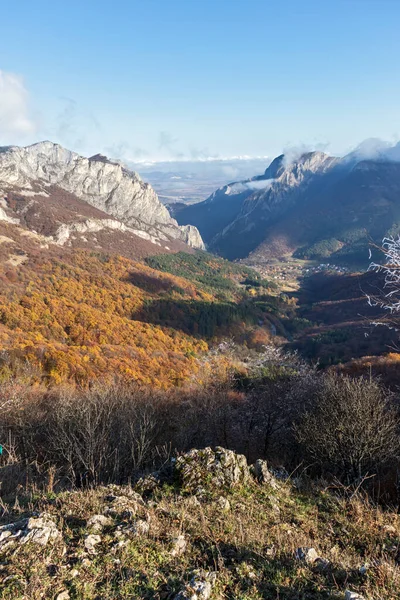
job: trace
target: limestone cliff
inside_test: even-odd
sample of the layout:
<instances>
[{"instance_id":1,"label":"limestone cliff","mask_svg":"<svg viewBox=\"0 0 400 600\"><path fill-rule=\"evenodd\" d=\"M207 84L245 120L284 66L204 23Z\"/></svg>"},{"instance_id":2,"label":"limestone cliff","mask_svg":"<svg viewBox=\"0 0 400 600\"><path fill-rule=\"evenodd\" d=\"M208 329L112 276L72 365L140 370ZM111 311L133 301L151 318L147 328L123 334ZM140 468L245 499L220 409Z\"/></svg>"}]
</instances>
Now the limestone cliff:
<instances>
[{"instance_id":1,"label":"limestone cliff","mask_svg":"<svg viewBox=\"0 0 400 600\"><path fill-rule=\"evenodd\" d=\"M125 168L121 163L112 161L101 155L86 158L49 141L45 141L26 147L0 147L0 189L19 189L24 197L37 194L38 186L42 194L46 192L46 186L57 186L73 194L85 202L117 219L127 226L149 234L155 238L180 240L195 248L205 248L197 228L191 226L180 227L160 201L151 186L143 181L138 174Z\"/></svg>"}]
</instances>

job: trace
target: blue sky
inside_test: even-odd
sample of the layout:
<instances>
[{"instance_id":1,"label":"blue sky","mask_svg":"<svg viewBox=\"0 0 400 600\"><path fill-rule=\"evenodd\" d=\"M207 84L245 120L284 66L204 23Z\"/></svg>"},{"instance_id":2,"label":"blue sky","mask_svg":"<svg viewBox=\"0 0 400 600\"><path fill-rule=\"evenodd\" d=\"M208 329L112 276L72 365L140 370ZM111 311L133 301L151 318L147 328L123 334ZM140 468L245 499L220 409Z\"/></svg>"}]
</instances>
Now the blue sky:
<instances>
[{"instance_id":1,"label":"blue sky","mask_svg":"<svg viewBox=\"0 0 400 600\"><path fill-rule=\"evenodd\" d=\"M344 153L365 138L374 137L397 140L400 134L400 0L336 0L332 2L288 0L279 4L268 0L209 0L81 1L20 0L2 4L0 66L0 144L27 143L47 137L88 155L97 151L132 159L251 155L271 156L290 146L325 148L334 153Z\"/></svg>"}]
</instances>

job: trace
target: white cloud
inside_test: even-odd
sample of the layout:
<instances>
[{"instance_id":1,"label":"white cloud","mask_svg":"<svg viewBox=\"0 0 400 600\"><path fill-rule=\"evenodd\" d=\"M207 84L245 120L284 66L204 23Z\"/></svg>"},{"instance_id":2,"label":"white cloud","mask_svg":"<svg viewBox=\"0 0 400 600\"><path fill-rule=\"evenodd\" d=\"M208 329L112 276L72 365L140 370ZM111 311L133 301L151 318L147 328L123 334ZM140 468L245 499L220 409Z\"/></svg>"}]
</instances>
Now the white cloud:
<instances>
[{"instance_id":1,"label":"white cloud","mask_svg":"<svg viewBox=\"0 0 400 600\"><path fill-rule=\"evenodd\" d=\"M400 162L400 142L391 142L376 138L368 138L361 143L349 153L344 156L344 161L352 162L365 160L382 161Z\"/></svg>"},{"instance_id":2,"label":"white cloud","mask_svg":"<svg viewBox=\"0 0 400 600\"><path fill-rule=\"evenodd\" d=\"M0 70L0 130L1 142L12 143L35 132L36 126L34 121L30 114L29 103L29 95L22 78L16 74Z\"/></svg>"},{"instance_id":3,"label":"white cloud","mask_svg":"<svg viewBox=\"0 0 400 600\"><path fill-rule=\"evenodd\" d=\"M259 180L247 182L246 185L249 189L256 190L260 190L269 188L274 183L274 179L266 179L262 180Z\"/></svg>"},{"instance_id":4,"label":"white cloud","mask_svg":"<svg viewBox=\"0 0 400 600\"><path fill-rule=\"evenodd\" d=\"M274 181L273 179L267 179L263 180L253 180L241 182L234 183L230 185L229 184L225 193L227 195L232 195L239 194L245 191L250 190L254 191L263 190L270 188Z\"/></svg>"}]
</instances>

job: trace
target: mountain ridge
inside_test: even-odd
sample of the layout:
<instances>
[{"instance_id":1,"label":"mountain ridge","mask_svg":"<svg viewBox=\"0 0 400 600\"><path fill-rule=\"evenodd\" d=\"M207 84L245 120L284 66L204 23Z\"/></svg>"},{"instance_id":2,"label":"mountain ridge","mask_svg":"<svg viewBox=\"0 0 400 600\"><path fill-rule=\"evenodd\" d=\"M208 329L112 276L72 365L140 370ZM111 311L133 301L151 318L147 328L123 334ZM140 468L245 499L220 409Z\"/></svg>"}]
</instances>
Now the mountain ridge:
<instances>
[{"instance_id":1,"label":"mountain ridge","mask_svg":"<svg viewBox=\"0 0 400 600\"><path fill-rule=\"evenodd\" d=\"M389 232L400 230L400 205L397 201L400 191L400 163L383 154L373 159L354 153L343 158L334 157L317 151L305 153L293 160L281 155L273 160L262 175L244 181L231 183L218 189L202 203L183 208L175 214L179 223L184 224L190 219L199 229L210 250L230 259L251 259L264 261L270 258L280 258L298 253L299 257L311 255L318 259L329 255L328 246L339 262L344 260L344 249L340 255L335 254L344 247L350 249L362 238L365 253L369 238L379 241ZM322 243L323 253L309 252L309 248ZM349 236L358 236L358 240L348 241Z\"/></svg>"},{"instance_id":2,"label":"mountain ridge","mask_svg":"<svg viewBox=\"0 0 400 600\"><path fill-rule=\"evenodd\" d=\"M25 198L47 197L49 186L55 186L73 195L82 201L119 221L125 226L133 229L149 239L167 242L177 240L195 248L204 248L204 244L196 228L188 224L181 228L161 203L151 186L143 181L138 174L124 167L121 163L113 161L101 155L86 158L49 141L44 141L26 147L8 146L0 148L0 189L3 194L1 219L18 219L17 215L9 214L10 209L6 194L11 191Z\"/></svg>"}]
</instances>

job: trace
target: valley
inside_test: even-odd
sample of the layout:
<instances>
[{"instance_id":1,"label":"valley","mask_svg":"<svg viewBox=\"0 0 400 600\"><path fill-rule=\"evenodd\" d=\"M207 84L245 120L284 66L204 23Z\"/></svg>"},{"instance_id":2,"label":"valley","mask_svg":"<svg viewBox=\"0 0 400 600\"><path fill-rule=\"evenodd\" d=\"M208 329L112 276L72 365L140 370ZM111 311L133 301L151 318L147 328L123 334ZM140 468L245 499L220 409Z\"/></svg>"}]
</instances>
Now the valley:
<instances>
[{"instance_id":1,"label":"valley","mask_svg":"<svg viewBox=\"0 0 400 600\"><path fill-rule=\"evenodd\" d=\"M1 3L0 109L0 600L400 600L400 62L400 1L364 1L167 0L105 2L40 0Z\"/></svg>"},{"instance_id":2,"label":"valley","mask_svg":"<svg viewBox=\"0 0 400 600\"><path fill-rule=\"evenodd\" d=\"M3 598L53 598L54 583L60 591L56 600L135 597L180 600L237 597L259 600L278 593L288 600L305 594L311 598L349 598L350 588L374 594L381 584L381 570L360 571L366 554L364 538L369 527L376 527L366 546L369 560L391 560L384 584L387 599L396 600L398 552L381 548L398 536L398 518L384 507L397 502L397 392L399 384L397 329L372 325L382 317L382 304L366 301L385 286L385 273L366 269L367 236L349 235L336 245L315 240L332 219L332 207L309 216L319 184L336 160L310 155L287 167L277 158L261 177L219 189L205 202L168 209L138 174L99 154L87 159L48 141L24 148L3 148L0 152L0 356L0 501L0 584ZM387 185L389 198L375 232L380 235L392 224L397 170ZM352 539L363 546L339 558L334 543ZM248 227L225 225L237 211L247 211ZM348 531L355 510L366 530ZM357 440L337 449L336 431ZM214 210L226 196L233 201L226 211ZM192 596L193 586L207 590L207 596ZM332 227L349 219L345 208ZM37 566L37 541L44 566ZM188 210L194 223L180 220ZM257 229L250 223L257 214Z\"/></svg>"}]
</instances>

